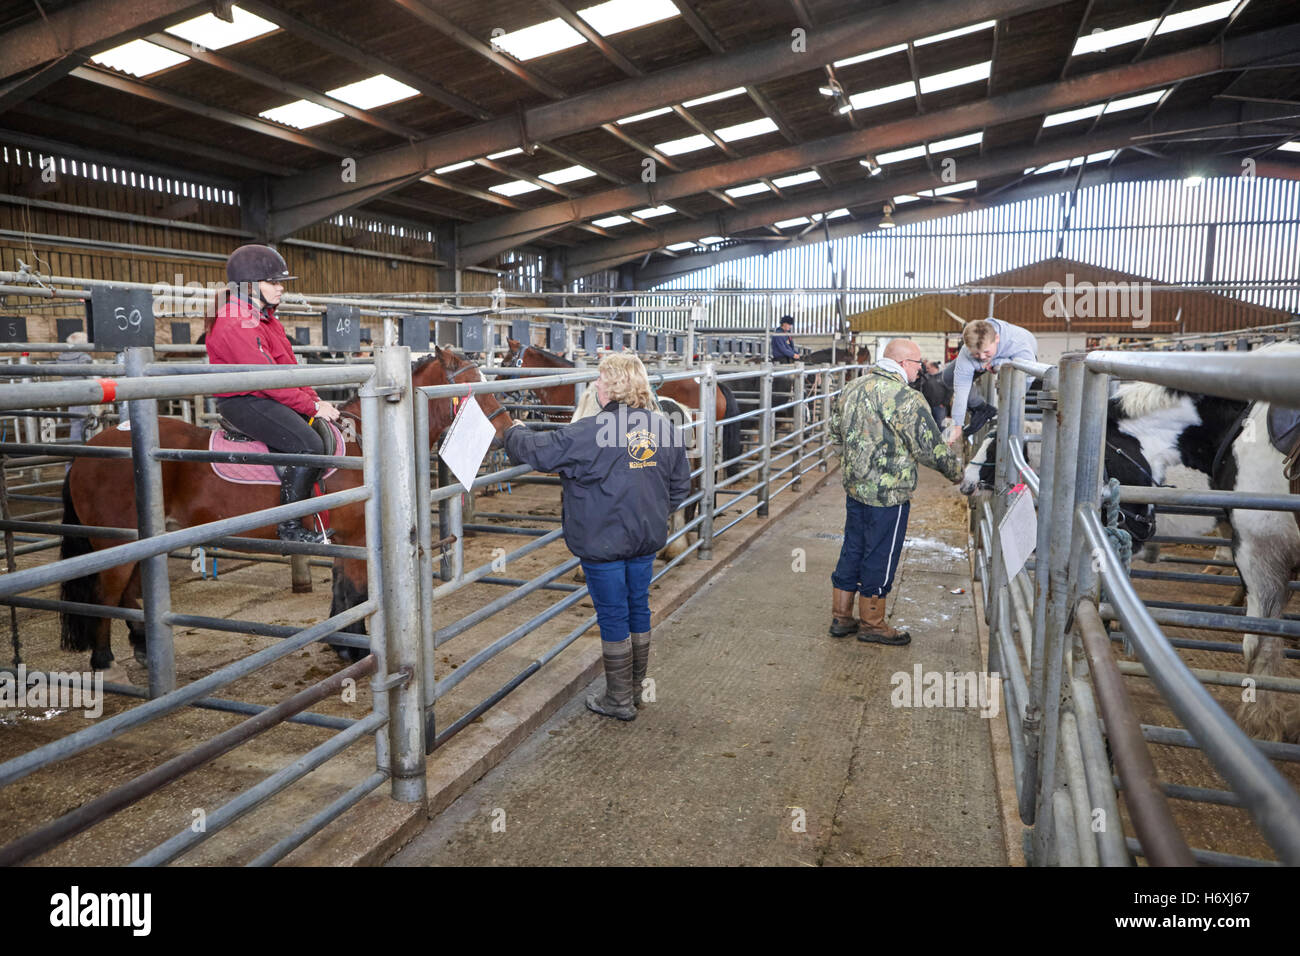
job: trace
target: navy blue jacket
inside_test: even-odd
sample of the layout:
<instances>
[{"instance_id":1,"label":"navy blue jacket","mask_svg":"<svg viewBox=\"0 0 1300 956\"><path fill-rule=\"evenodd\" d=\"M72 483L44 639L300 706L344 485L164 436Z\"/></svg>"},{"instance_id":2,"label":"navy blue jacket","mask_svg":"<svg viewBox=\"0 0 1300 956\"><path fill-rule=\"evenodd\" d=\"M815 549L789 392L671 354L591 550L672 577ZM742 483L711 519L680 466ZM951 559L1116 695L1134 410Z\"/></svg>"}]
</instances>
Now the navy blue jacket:
<instances>
[{"instance_id":1,"label":"navy blue jacket","mask_svg":"<svg viewBox=\"0 0 1300 956\"><path fill-rule=\"evenodd\" d=\"M682 438L675 436L673 426L661 415L611 402L599 414L547 432L514 426L505 433L504 446L512 461L561 476L563 489L562 522L566 543L575 556L594 563L621 560L659 552L666 542L669 516L690 493L690 470Z\"/></svg>"},{"instance_id":2,"label":"navy blue jacket","mask_svg":"<svg viewBox=\"0 0 1300 956\"><path fill-rule=\"evenodd\" d=\"M773 335L771 345L771 354L773 359L780 361L797 361L797 352L792 339L788 333L780 331Z\"/></svg>"}]
</instances>

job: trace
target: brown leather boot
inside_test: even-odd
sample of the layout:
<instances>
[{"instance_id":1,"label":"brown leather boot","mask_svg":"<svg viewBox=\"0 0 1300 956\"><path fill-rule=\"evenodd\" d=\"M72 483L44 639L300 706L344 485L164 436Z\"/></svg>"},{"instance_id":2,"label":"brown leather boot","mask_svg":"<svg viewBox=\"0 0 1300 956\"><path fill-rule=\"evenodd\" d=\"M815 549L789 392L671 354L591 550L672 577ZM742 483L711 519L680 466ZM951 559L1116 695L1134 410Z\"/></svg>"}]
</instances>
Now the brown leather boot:
<instances>
[{"instance_id":1,"label":"brown leather boot","mask_svg":"<svg viewBox=\"0 0 1300 956\"><path fill-rule=\"evenodd\" d=\"M833 619L829 629L830 635L834 637L846 637L857 633L859 629L859 621L853 617L853 600L855 592L833 588Z\"/></svg>"},{"instance_id":2,"label":"brown leather boot","mask_svg":"<svg viewBox=\"0 0 1300 956\"><path fill-rule=\"evenodd\" d=\"M857 636L859 641L880 643L890 645L905 645L910 643L910 635L905 631L898 630L888 625L885 620L886 606L886 597L872 597L863 595L860 599L859 612L862 626Z\"/></svg>"}]
</instances>

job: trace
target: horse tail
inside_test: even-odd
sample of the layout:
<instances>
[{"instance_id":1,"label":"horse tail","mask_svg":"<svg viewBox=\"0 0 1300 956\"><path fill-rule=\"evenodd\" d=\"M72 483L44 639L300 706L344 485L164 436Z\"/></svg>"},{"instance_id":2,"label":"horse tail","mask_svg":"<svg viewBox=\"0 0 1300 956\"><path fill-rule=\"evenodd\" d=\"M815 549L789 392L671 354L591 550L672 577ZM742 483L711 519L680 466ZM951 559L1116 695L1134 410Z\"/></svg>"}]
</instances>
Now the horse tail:
<instances>
[{"instance_id":1,"label":"horse tail","mask_svg":"<svg viewBox=\"0 0 1300 956\"><path fill-rule=\"evenodd\" d=\"M723 460L734 459L742 453L741 430L741 422L732 422L723 425ZM739 407L733 391L727 383L719 383L725 402L724 417L732 418L739 414ZM732 477L741 470L742 464L737 462L727 467L727 477Z\"/></svg>"},{"instance_id":2,"label":"horse tail","mask_svg":"<svg viewBox=\"0 0 1300 956\"><path fill-rule=\"evenodd\" d=\"M64 611L60 611L60 645L63 650L84 652L91 649L98 632L99 619ZM60 587L60 597L62 601L82 603L100 603L99 577L97 573L63 581ZM89 553L93 550L88 539L80 536L63 535L59 557L66 559ZM69 478L65 477L62 490L64 508L63 521L64 525L77 525L81 523L72 500Z\"/></svg>"}]
</instances>

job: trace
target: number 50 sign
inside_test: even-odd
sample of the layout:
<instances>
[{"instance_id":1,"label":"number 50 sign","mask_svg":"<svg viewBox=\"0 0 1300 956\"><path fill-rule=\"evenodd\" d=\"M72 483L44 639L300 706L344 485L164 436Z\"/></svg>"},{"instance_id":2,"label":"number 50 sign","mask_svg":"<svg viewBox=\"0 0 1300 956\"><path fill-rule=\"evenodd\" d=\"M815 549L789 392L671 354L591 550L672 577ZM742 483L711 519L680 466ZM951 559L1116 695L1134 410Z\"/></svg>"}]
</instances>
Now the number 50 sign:
<instances>
[{"instance_id":1,"label":"number 50 sign","mask_svg":"<svg viewBox=\"0 0 1300 956\"><path fill-rule=\"evenodd\" d=\"M129 347L152 346L155 340L155 324L152 292L147 289L135 289L111 286L102 286L93 288L91 298L91 339L96 346L105 351L117 351Z\"/></svg>"}]
</instances>

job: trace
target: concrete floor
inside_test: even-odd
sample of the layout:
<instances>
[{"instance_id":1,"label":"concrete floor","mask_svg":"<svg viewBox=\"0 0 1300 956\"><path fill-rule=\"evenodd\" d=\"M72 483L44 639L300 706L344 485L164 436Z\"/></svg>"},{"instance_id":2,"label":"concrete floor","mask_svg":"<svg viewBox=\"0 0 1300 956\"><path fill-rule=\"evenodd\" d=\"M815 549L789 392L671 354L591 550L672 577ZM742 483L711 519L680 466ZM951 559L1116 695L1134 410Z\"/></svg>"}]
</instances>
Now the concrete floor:
<instances>
[{"instance_id":1,"label":"concrete floor","mask_svg":"<svg viewBox=\"0 0 1300 956\"><path fill-rule=\"evenodd\" d=\"M980 658L966 557L966 502L940 476L923 471L890 607L892 621L911 630L913 644L899 648L829 638L829 575L838 555L845 500L837 480L806 498L656 628L650 668L658 698L628 724L587 713L582 699L603 685L603 677L567 703L507 759L481 779L390 861L390 865L665 864L730 865L1002 865L1006 863L988 726L975 707L894 707L896 673L979 671Z\"/></svg>"}]
</instances>

